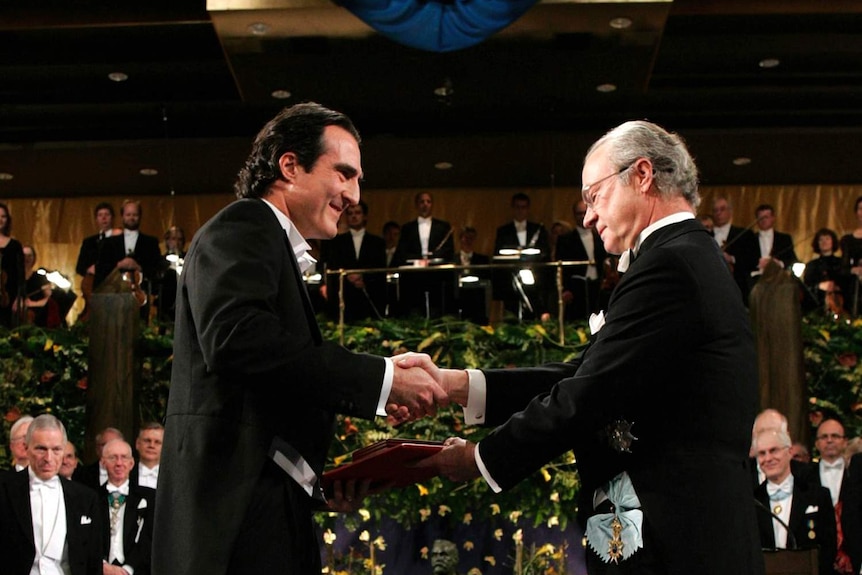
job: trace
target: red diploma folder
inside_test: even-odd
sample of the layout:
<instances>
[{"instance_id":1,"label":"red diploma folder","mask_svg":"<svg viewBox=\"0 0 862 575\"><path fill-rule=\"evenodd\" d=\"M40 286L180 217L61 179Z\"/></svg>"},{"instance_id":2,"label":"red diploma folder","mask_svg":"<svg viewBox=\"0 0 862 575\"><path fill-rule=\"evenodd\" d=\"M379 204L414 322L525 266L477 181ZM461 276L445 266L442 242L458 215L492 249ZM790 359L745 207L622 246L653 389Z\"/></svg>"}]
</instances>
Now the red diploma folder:
<instances>
[{"instance_id":1,"label":"red diploma folder","mask_svg":"<svg viewBox=\"0 0 862 575\"><path fill-rule=\"evenodd\" d=\"M322 486L328 492L333 481L338 480L346 481L353 479L360 481L371 478L373 487L389 483L394 487L401 487L425 480L436 475L431 468L415 469L409 465L426 458L440 451L443 446L442 442L404 439L386 439L353 452L350 462L341 465L323 473Z\"/></svg>"}]
</instances>

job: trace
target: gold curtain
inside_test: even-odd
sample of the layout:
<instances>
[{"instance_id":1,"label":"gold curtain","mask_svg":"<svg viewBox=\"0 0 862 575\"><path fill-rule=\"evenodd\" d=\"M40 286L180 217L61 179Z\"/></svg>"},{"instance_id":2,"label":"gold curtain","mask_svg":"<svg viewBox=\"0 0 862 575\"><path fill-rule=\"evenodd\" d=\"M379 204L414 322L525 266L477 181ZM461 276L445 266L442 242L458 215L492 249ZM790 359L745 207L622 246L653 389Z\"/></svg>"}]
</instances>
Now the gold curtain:
<instances>
[{"instance_id":1,"label":"gold curtain","mask_svg":"<svg viewBox=\"0 0 862 575\"><path fill-rule=\"evenodd\" d=\"M851 232L857 225L853 207L856 198L862 195L862 186L745 186L703 187L700 213L709 213L713 197L721 194L730 200L734 209L734 225L753 226L755 208L762 203L772 204L776 211L776 229L793 235L797 256L804 262L812 258L811 241L817 229L828 226L840 235ZM120 195L108 197L43 198L5 198L13 218L13 235L25 244L34 245L38 255L37 266L59 271L73 280L75 291L79 290L80 278L75 277L74 267L82 238L95 233L92 210L99 201L111 202L117 212L114 225L120 226L119 208L124 198ZM456 235L462 227L473 226L478 232L476 250L488 254L492 252L496 228L511 219L510 200L514 193L522 191L531 197L531 219L549 227L558 219L573 224L572 204L581 196L577 188L537 188L533 189L450 189L430 190L434 199L433 216L452 222ZM233 195L227 194L140 198L143 210L141 231L162 238L165 230L172 225L183 227L188 243L198 228L219 210L233 200ZM415 217L413 199L417 190L364 190L362 196L369 205L369 231L380 235L384 222L391 220L402 223Z\"/></svg>"}]
</instances>

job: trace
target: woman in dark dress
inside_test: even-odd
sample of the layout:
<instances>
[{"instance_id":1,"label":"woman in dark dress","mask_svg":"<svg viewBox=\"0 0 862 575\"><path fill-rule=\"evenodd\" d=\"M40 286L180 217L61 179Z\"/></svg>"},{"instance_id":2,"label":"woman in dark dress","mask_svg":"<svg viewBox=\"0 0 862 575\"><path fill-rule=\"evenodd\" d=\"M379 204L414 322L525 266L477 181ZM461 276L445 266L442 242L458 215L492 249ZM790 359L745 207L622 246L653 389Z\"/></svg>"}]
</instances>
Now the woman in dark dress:
<instances>
[{"instance_id":1,"label":"woman in dark dress","mask_svg":"<svg viewBox=\"0 0 862 575\"><path fill-rule=\"evenodd\" d=\"M856 199L854 207L857 223L856 229L851 233L845 235L841 238L840 243L844 265L855 277L855 281L851 281L850 289L845 297L847 309L856 316L862 309L862 287L860 283L862 279L862 195Z\"/></svg>"},{"instance_id":2,"label":"woman in dark dress","mask_svg":"<svg viewBox=\"0 0 862 575\"><path fill-rule=\"evenodd\" d=\"M24 284L23 255L22 244L11 237L12 219L6 204L0 201L0 326L13 327L19 323L13 313L13 306L20 296Z\"/></svg>"},{"instance_id":3,"label":"woman in dark dress","mask_svg":"<svg viewBox=\"0 0 862 575\"><path fill-rule=\"evenodd\" d=\"M837 233L827 228L822 228L816 232L812 244L812 250L819 255L807 263L803 277L803 281L810 294L815 297L819 309L841 314L844 310L844 297L851 284L850 279L853 277L848 274L841 258L835 255L835 251L838 246Z\"/></svg>"}]
</instances>

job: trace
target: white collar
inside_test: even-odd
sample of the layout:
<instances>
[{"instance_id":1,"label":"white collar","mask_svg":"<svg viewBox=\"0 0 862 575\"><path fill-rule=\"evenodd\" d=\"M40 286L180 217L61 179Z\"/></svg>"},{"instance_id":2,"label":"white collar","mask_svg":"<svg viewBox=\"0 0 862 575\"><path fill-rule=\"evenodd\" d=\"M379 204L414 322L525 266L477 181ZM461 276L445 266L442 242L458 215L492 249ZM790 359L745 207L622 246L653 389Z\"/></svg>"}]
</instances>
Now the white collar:
<instances>
[{"instance_id":1,"label":"white collar","mask_svg":"<svg viewBox=\"0 0 862 575\"><path fill-rule=\"evenodd\" d=\"M300 266L304 270L303 262L308 262L305 268L318 261L308 253L311 248L292 223L288 217L273 204L267 200L262 198L262 201L269 206L277 218L281 226L285 231L290 244Z\"/></svg>"},{"instance_id":2,"label":"white collar","mask_svg":"<svg viewBox=\"0 0 862 575\"><path fill-rule=\"evenodd\" d=\"M121 485L117 486L109 482L106 483L105 486L108 492L119 492L124 495L129 495L129 481L128 479L121 484Z\"/></svg>"},{"instance_id":3,"label":"white collar","mask_svg":"<svg viewBox=\"0 0 862 575\"><path fill-rule=\"evenodd\" d=\"M652 233L664 227L687 220L692 219L695 217L693 213L686 211L682 211L667 216L658 220L645 228L639 235L633 250L636 255L639 250L641 245Z\"/></svg>"},{"instance_id":4,"label":"white collar","mask_svg":"<svg viewBox=\"0 0 862 575\"><path fill-rule=\"evenodd\" d=\"M366 228L362 228L358 230L355 230L351 228L349 230L352 236L361 236L365 234Z\"/></svg>"}]
</instances>

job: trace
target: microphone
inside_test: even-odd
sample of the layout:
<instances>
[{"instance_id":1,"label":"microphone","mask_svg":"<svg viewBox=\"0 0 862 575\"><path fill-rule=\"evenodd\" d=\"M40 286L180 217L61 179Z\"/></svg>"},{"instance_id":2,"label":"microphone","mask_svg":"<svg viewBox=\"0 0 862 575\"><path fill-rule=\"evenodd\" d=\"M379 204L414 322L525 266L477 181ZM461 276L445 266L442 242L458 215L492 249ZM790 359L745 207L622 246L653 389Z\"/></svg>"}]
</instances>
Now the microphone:
<instances>
[{"instance_id":1,"label":"microphone","mask_svg":"<svg viewBox=\"0 0 862 575\"><path fill-rule=\"evenodd\" d=\"M793 533L789 528L788 524L781 519L778 515L774 513L758 499L754 497L754 501L757 507L758 507L767 513L783 527L784 527L787 533L787 542L788 544L787 549L792 550L798 549L797 542Z\"/></svg>"}]
</instances>

